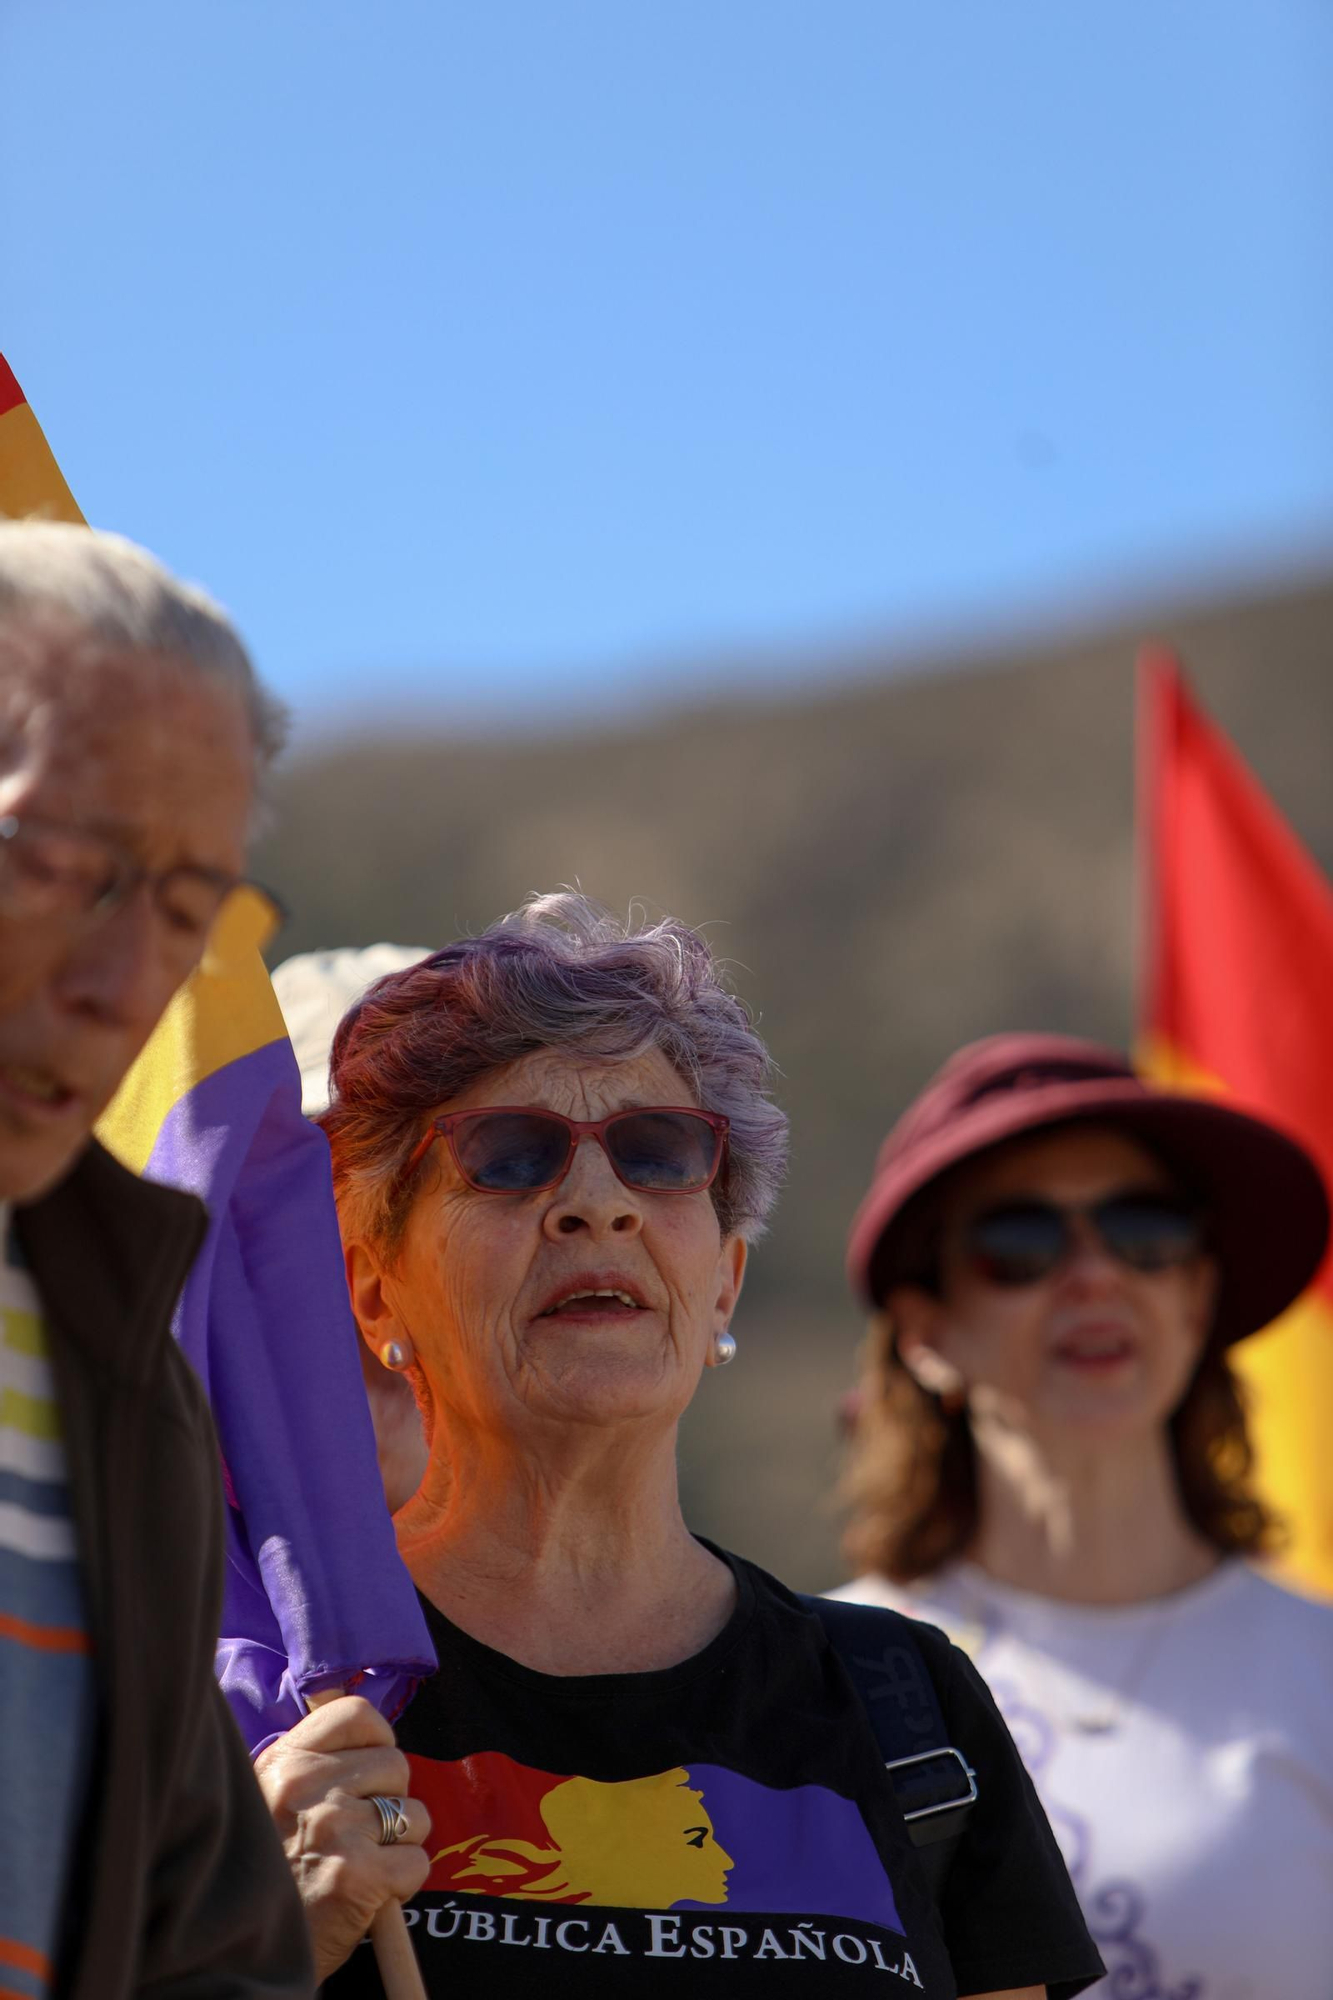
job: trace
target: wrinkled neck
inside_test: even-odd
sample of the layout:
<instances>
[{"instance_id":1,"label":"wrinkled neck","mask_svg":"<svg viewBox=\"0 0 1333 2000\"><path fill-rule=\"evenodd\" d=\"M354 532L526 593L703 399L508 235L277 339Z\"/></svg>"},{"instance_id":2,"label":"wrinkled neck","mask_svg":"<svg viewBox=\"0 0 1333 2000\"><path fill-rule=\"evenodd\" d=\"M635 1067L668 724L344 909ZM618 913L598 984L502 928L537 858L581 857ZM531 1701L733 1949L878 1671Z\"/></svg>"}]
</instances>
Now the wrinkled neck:
<instances>
[{"instance_id":1,"label":"wrinkled neck","mask_svg":"<svg viewBox=\"0 0 1333 2000\"><path fill-rule=\"evenodd\" d=\"M560 1426L523 1452L504 1441L437 1424L427 1473L417 1493L395 1517L400 1552L420 1591L452 1620L484 1643L544 1672L571 1673L647 1670L690 1656L721 1628L735 1596L729 1572L690 1535L679 1507L674 1430L632 1425Z\"/></svg>"}]
</instances>

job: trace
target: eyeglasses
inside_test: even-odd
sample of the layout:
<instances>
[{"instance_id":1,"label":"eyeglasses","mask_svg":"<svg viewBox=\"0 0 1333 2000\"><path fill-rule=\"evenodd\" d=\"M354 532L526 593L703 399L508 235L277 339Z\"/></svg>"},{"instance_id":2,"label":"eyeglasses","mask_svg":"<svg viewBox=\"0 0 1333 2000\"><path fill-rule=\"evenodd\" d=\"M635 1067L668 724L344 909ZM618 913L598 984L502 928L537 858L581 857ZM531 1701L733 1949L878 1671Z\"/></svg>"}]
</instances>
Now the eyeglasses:
<instances>
[{"instance_id":1,"label":"eyeglasses","mask_svg":"<svg viewBox=\"0 0 1333 2000\"><path fill-rule=\"evenodd\" d=\"M58 918L96 922L110 915L142 886L149 887L156 910L165 923L174 950L187 966L199 960L222 910L238 891L247 890L264 905L276 933L287 913L270 892L247 880L203 865L183 864L157 872L144 868L114 840L88 830L28 816L0 816L0 914L24 919Z\"/></svg>"},{"instance_id":2,"label":"eyeglasses","mask_svg":"<svg viewBox=\"0 0 1333 2000\"><path fill-rule=\"evenodd\" d=\"M998 1204L969 1219L962 1232L962 1252L977 1275L1000 1287L1031 1285L1052 1274L1074 1252L1080 1223L1090 1227L1100 1247L1121 1264L1138 1273L1151 1274L1184 1265L1202 1251L1206 1231L1200 1214L1181 1198L1152 1191L1126 1190L1110 1194L1089 1206L1065 1206L1039 1197Z\"/></svg>"},{"instance_id":3,"label":"eyeglasses","mask_svg":"<svg viewBox=\"0 0 1333 2000\"><path fill-rule=\"evenodd\" d=\"M730 1122L725 1117L691 1108L653 1107L625 1110L598 1121L577 1121L540 1107L489 1107L445 1115L435 1120L407 1163L406 1176L411 1174L437 1138L444 1138L459 1172L468 1185L480 1193L535 1193L556 1187L569 1170L577 1144L584 1138L596 1139L622 1184L643 1192L697 1192L711 1186L721 1166Z\"/></svg>"}]
</instances>

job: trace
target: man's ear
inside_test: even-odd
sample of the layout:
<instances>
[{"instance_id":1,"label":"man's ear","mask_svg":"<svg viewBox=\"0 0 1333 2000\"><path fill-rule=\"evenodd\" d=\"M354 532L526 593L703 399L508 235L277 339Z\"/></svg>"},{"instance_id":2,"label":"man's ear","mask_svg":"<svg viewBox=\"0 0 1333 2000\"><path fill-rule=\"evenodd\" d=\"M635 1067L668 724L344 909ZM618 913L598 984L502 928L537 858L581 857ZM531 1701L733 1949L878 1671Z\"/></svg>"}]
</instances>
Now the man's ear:
<instances>
[{"instance_id":1,"label":"man's ear","mask_svg":"<svg viewBox=\"0 0 1333 2000\"><path fill-rule=\"evenodd\" d=\"M920 1387L949 1405L960 1407L966 1392L966 1382L956 1367L941 1351L943 1308L939 1299L922 1287L906 1284L894 1288L886 1297L885 1307L893 1325L896 1351L902 1363Z\"/></svg>"}]
</instances>

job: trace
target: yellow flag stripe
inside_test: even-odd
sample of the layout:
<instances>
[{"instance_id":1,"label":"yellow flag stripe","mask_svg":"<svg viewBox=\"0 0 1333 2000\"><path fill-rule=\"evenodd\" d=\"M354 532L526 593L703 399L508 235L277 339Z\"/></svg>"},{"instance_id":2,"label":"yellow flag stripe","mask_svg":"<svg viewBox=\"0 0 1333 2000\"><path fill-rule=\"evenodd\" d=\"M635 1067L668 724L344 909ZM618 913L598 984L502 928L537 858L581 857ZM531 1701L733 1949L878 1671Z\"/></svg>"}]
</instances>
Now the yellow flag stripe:
<instances>
[{"instance_id":1,"label":"yellow flag stripe","mask_svg":"<svg viewBox=\"0 0 1333 2000\"><path fill-rule=\"evenodd\" d=\"M1299 1587L1333 1597L1333 1476L1328 1443L1328 1420L1333 1408L1333 1307L1318 1293L1308 1293L1261 1337L1241 1342L1232 1352L1232 1361L1244 1387L1256 1457L1256 1487L1266 1502L1281 1515L1289 1530L1289 1542L1278 1566L1287 1580Z\"/></svg>"},{"instance_id":2,"label":"yellow flag stripe","mask_svg":"<svg viewBox=\"0 0 1333 2000\"><path fill-rule=\"evenodd\" d=\"M31 408L23 401L0 416L0 514L16 518L33 515L82 525L86 522L64 479Z\"/></svg>"},{"instance_id":3,"label":"yellow flag stripe","mask_svg":"<svg viewBox=\"0 0 1333 2000\"><path fill-rule=\"evenodd\" d=\"M1141 1074L1168 1088L1193 1094L1220 1097L1227 1095L1227 1087L1222 1078L1198 1064L1168 1039L1151 1031L1139 1038L1134 1051L1135 1066Z\"/></svg>"},{"instance_id":4,"label":"yellow flag stripe","mask_svg":"<svg viewBox=\"0 0 1333 2000\"><path fill-rule=\"evenodd\" d=\"M229 903L203 965L178 992L96 1128L98 1137L131 1171L144 1172L165 1119L190 1089L232 1062L286 1037L285 1022L259 954L272 916L267 906L245 894Z\"/></svg>"},{"instance_id":5,"label":"yellow flag stripe","mask_svg":"<svg viewBox=\"0 0 1333 2000\"><path fill-rule=\"evenodd\" d=\"M1281 1518L1289 1536L1277 1568L1285 1581L1297 1588L1333 1597L1333 1458L1328 1449L1327 1426L1333 1407L1333 1304L1321 1293L1311 1290L1270 1327L1233 1347L1230 1357L1245 1396L1249 1431L1255 1453L1255 1491ZM1135 1053L1140 1070L1167 1087L1224 1097L1229 1094L1224 1080L1204 1069L1168 1038L1152 1033L1143 1038Z\"/></svg>"}]
</instances>

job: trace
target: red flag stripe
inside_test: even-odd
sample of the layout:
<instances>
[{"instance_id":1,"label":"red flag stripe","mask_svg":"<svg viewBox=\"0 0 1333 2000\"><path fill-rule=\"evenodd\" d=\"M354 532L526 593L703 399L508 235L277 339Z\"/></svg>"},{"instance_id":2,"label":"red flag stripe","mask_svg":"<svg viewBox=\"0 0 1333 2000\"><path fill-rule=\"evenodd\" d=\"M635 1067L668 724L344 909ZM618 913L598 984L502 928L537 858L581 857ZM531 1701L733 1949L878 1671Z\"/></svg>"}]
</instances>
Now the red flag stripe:
<instances>
[{"instance_id":1,"label":"red flag stripe","mask_svg":"<svg viewBox=\"0 0 1333 2000\"><path fill-rule=\"evenodd\" d=\"M0 354L0 417L10 410L23 404L26 398L17 380L2 354Z\"/></svg>"},{"instance_id":2,"label":"red flag stripe","mask_svg":"<svg viewBox=\"0 0 1333 2000\"><path fill-rule=\"evenodd\" d=\"M1326 879L1222 732L1193 701L1176 664L1159 656L1144 662L1143 812L1146 825L1146 943L1142 1025L1189 1063L1218 1078L1244 1104L1302 1136L1333 1185L1333 1051L1327 1031L1328 994L1333 991L1333 894Z\"/></svg>"}]
</instances>

